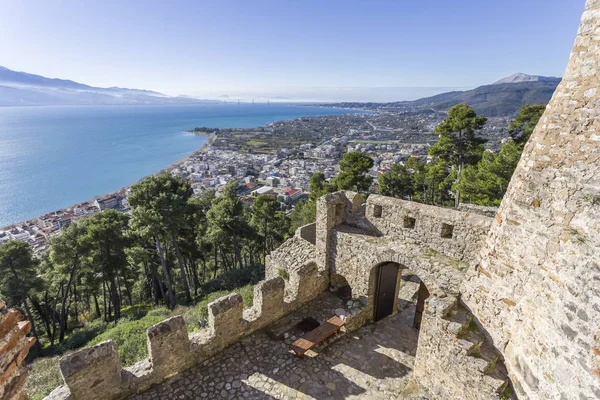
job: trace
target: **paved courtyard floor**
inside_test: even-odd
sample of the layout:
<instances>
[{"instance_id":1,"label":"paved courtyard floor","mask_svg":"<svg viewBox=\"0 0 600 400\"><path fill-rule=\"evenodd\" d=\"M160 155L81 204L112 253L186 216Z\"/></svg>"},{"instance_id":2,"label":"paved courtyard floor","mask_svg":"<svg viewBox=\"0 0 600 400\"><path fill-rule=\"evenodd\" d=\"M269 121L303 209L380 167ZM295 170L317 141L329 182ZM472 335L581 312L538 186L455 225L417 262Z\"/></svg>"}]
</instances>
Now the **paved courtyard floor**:
<instances>
[{"instance_id":1,"label":"paved courtyard floor","mask_svg":"<svg viewBox=\"0 0 600 400\"><path fill-rule=\"evenodd\" d=\"M417 393L410 395L401 395L411 373L419 334L412 326L415 306L409 306L397 314L353 332L340 334L300 359L289 351L291 342L302 333L295 325L308 315L320 322L332 315L332 309L343 307L344 303L336 296L328 293L280 321L269 329L255 333L201 364L147 391L131 398L138 400L173 399L347 399L423 399ZM312 315L310 310L319 310L318 315Z\"/></svg>"}]
</instances>

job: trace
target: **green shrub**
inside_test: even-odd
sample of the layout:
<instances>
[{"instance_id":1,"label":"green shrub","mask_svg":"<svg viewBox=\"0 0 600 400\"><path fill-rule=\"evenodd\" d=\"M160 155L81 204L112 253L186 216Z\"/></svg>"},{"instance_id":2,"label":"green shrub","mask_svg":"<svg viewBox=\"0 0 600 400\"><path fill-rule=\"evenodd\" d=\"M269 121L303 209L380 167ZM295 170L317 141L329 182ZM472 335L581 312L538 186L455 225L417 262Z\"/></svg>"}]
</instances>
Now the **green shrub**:
<instances>
[{"instance_id":1,"label":"green shrub","mask_svg":"<svg viewBox=\"0 0 600 400\"><path fill-rule=\"evenodd\" d=\"M142 318L147 315L147 313L153 310L153 306L146 303L141 303L143 304L138 304L121 309L121 316L129 318L133 320Z\"/></svg>"},{"instance_id":2,"label":"green shrub","mask_svg":"<svg viewBox=\"0 0 600 400\"><path fill-rule=\"evenodd\" d=\"M193 332L201 329L201 320L204 318L207 323L208 321L208 304L213 301L217 300L219 298L230 294L232 291L216 291L205 296L203 300L198 302L194 307L177 307L172 314L177 315L182 315L186 323L189 332ZM248 285L238 288L233 291L241 295L245 307L250 307L253 303L253 285Z\"/></svg>"},{"instance_id":3,"label":"green shrub","mask_svg":"<svg viewBox=\"0 0 600 400\"><path fill-rule=\"evenodd\" d=\"M97 320L92 322L91 322L80 328L78 328L69 333L63 342L50 351L51 354L63 354L68 351L87 346L89 342L106 330L110 325L101 320Z\"/></svg>"},{"instance_id":4,"label":"green shrub","mask_svg":"<svg viewBox=\"0 0 600 400\"><path fill-rule=\"evenodd\" d=\"M199 289L201 293L200 297L219 291L232 291L249 284L255 284L263 278L264 274L264 267L261 265L257 265L246 268L229 270L223 273L216 278L201 285Z\"/></svg>"},{"instance_id":5,"label":"green shrub","mask_svg":"<svg viewBox=\"0 0 600 400\"><path fill-rule=\"evenodd\" d=\"M163 321L167 317L160 312L156 312L160 315L147 315L143 318L136 320L121 319L118 323L95 338L88 345L94 345L104 341L112 339L117 345L119 355L124 366L128 366L147 357L148 357L146 335L146 330L150 327Z\"/></svg>"},{"instance_id":6,"label":"green shrub","mask_svg":"<svg viewBox=\"0 0 600 400\"><path fill-rule=\"evenodd\" d=\"M287 270L281 268L279 269L278 270L278 275L284 279L284 280L288 281L289 279L289 274Z\"/></svg>"},{"instance_id":7,"label":"green shrub","mask_svg":"<svg viewBox=\"0 0 600 400\"><path fill-rule=\"evenodd\" d=\"M46 352L58 356L35 359L32 364L26 390L32 400L43 399L56 387L62 383L58 362L59 357L68 351L87 346L92 346L101 342L112 339L117 345L119 355L124 366L129 366L143 359L148 357L146 331L150 327L159 323L172 316L182 315L190 332L201 329L200 322L202 318L208 319L208 303L233 292L229 290L221 290L199 296L201 300L194 306L179 306L172 311L165 307L152 308L147 304L134 306L123 310L123 317L115 324L111 323L107 324L100 320L93 321L80 328L76 329L60 344L51 349L47 349ZM241 295L245 308L253 305L253 284L248 284L233 290ZM253 274L242 274L232 273L226 281L228 285L237 280L254 279Z\"/></svg>"},{"instance_id":8,"label":"green shrub","mask_svg":"<svg viewBox=\"0 0 600 400\"><path fill-rule=\"evenodd\" d=\"M167 307L156 307L147 312L146 317L159 317L168 318L171 312Z\"/></svg>"}]
</instances>

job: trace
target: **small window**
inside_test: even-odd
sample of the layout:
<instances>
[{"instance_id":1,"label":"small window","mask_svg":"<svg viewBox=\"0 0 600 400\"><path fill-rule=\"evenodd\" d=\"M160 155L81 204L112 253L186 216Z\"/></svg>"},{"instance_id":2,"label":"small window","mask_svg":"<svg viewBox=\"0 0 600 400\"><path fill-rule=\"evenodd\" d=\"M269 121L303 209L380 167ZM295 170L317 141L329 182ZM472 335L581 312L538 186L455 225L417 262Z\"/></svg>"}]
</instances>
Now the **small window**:
<instances>
[{"instance_id":1,"label":"small window","mask_svg":"<svg viewBox=\"0 0 600 400\"><path fill-rule=\"evenodd\" d=\"M375 218L381 218L382 216L382 206L380 205L374 205L373 214Z\"/></svg>"},{"instance_id":2,"label":"small window","mask_svg":"<svg viewBox=\"0 0 600 400\"><path fill-rule=\"evenodd\" d=\"M404 217L404 224L403 222L404 228L410 229L414 229L415 228L416 220L415 218L410 217L406 216L408 217Z\"/></svg>"},{"instance_id":3,"label":"small window","mask_svg":"<svg viewBox=\"0 0 600 400\"><path fill-rule=\"evenodd\" d=\"M451 238L453 237L453 233L454 227L455 226L444 223L442 225L441 233L441 237L444 238Z\"/></svg>"}]
</instances>

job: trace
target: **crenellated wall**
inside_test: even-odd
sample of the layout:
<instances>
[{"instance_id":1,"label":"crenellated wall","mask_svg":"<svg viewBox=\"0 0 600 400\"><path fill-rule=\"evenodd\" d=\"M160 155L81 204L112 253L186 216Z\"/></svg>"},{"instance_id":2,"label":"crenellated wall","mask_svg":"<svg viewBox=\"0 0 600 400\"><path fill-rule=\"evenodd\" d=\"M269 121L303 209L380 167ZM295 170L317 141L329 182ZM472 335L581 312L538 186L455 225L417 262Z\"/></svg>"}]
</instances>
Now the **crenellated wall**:
<instances>
[{"instance_id":1,"label":"crenellated wall","mask_svg":"<svg viewBox=\"0 0 600 400\"><path fill-rule=\"evenodd\" d=\"M311 223L313 224L308 224L297 229L296 236L298 236L305 240L314 245L316 244L316 223Z\"/></svg>"},{"instance_id":2,"label":"crenellated wall","mask_svg":"<svg viewBox=\"0 0 600 400\"><path fill-rule=\"evenodd\" d=\"M18 311L14 309L8 309L3 301L0 298L0 399L6 400L19 399L25 399L26 396L23 390L27 377L27 369L24 361L30 349L35 342L35 338L27 337L31 327L30 321L24 321L23 315Z\"/></svg>"},{"instance_id":3,"label":"crenellated wall","mask_svg":"<svg viewBox=\"0 0 600 400\"><path fill-rule=\"evenodd\" d=\"M122 368L114 343L108 341L63 357L59 363L66 384L49 397L56 399L115 399L139 392L214 355L241 338L278 320L327 289L348 288L353 299L342 317L350 331L373 319L376 266L392 262L418 276L431 293L424 311L413 373L414 381L430 390L433 398L489 399L506 395L507 373L519 399L600 399L600 187L600 0L588 0L566 73L524 151L501 206L494 217L489 217L492 210L474 207L455 211L371 194L366 202L361 195L347 191L325 195L317 201L317 223L301 227L294 236L266 258L266 279L255 287L253 306L245 310L240 294L232 294L209 304L209 328L189 336L182 317L174 317L148 329L149 358L127 368ZM18 382L0 388L5 391L20 387L21 355L15 365L0 362L0 382ZM10 325L10 332L21 332L25 325L14 327L2 305L0 356L7 343L5 326Z\"/></svg>"},{"instance_id":4,"label":"crenellated wall","mask_svg":"<svg viewBox=\"0 0 600 400\"><path fill-rule=\"evenodd\" d=\"M600 323L600 0L588 0L566 72L546 110L527 144L498 212L492 231L481 251L481 262L463 287L463 299L491 335L497 347L503 351L512 381L519 397L535 399L600 399L600 339L598 335Z\"/></svg>"},{"instance_id":5,"label":"crenellated wall","mask_svg":"<svg viewBox=\"0 0 600 400\"><path fill-rule=\"evenodd\" d=\"M367 201L364 221L357 221L353 224L369 231L374 231L376 234L418 244L432 249L447 256L466 262L471 262L478 258L480 248L491 227L493 219L474 212L466 212L450 209L443 209L434 206L377 195L370 195Z\"/></svg>"},{"instance_id":6,"label":"crenellated wall","mask_svg":"<svg viewBox=\"0 0 600 400\"><path fill-rule=\"evenodd\" d=\"M348 287L353 298L362 300L366 311L366 321L372 319L376 266L386 262L396 262L403 268L417 274L433 293L458 293L464 275L470 264L474 263L477 253L491 226L492 218L472 213L440 208L377 195L370 195L365 204L361 196L351 192L339 192L319 199L326 204L320 210L330 209L342 206L337 213L329 213L335 216L334 223L329 222L328 243L330 278L330 286L334 288Z\"/></svg>"},{"instance_id":7,"label":"crenellated wall","mask_svg":"<svg viewBox=\"0 0 600 400\"><path fill-rule=\"evenodd\" d=\"M57 388L48 398L53 399L83 399L87 400L123 398L131 394L140 392L211 357L242 338L270 324L314 298L328 287L326 275L319 272L315 263L313 262L292 270L287 281L280 277L275 277L261 282L255 286L253 306L245 310L240 294L235 293L222 297L208 305L208 328L189 336L183 318L179 316L168 319L148 329L147 338L149 358L123 369L114 342L107 341L60 358L60 368L66 386Z\"/></svg>"}]
</instances>

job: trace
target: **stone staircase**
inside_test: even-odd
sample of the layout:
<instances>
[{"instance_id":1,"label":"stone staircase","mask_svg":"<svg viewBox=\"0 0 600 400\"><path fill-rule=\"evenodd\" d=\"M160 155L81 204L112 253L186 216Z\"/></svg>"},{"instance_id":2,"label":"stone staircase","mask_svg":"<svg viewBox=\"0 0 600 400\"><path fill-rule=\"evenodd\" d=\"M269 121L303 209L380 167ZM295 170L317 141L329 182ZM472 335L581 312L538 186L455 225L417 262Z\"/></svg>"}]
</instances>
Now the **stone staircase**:
<instances>
[{"instance_id":1,"label":"stone staircase","mask_svg":"<svg viewBox=\"0 0 600 400\"><path fill-rule=\"evenodd\" d=\"M467 376L471 382L478 381L476 387L483 388L480 398L515 399L506 368L501 355L479 329L473 319L473 315L458 302L443 318L448 322L447 331L456 338L456 342L459 347L459 351L464 355L465 367L473 372Z\"/></svg>"}]
</instances>

